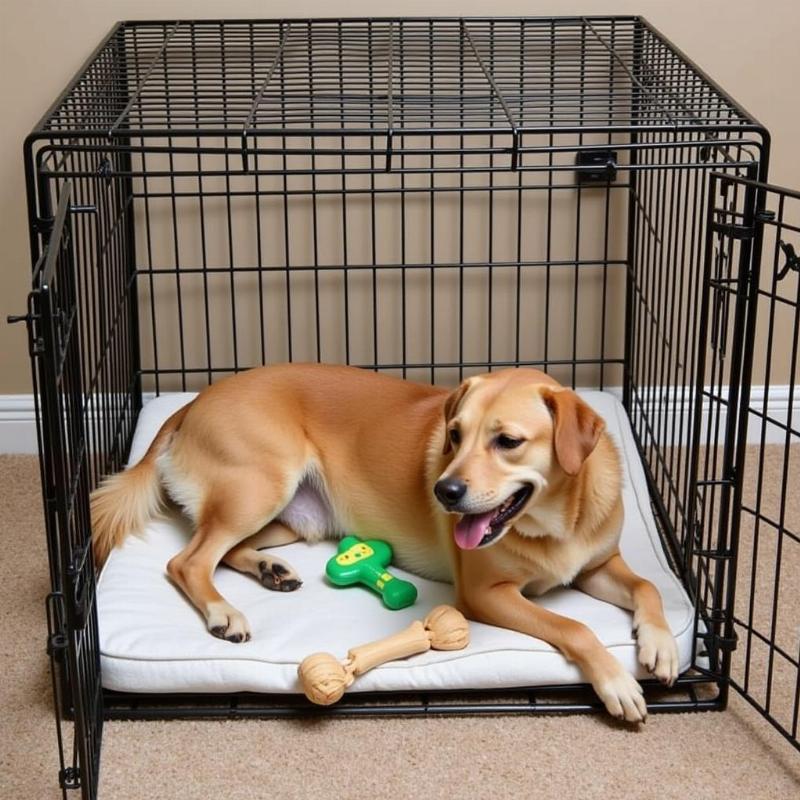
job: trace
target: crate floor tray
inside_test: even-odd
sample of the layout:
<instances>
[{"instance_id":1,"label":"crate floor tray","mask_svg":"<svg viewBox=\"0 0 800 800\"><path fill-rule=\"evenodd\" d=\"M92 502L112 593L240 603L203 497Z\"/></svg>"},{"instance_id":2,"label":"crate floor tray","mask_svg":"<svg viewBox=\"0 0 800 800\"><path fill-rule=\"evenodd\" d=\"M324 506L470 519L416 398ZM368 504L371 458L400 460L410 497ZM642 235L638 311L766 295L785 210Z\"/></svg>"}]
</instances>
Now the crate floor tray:
<instances>
[{"instance_id":1,"label":"crate floor tray","mask_svg":"<svg viewBox=\"0 0 800 800\"><path fill-rule=\"evenodd\" d=\"M342 658L350 647L394 633L436 605L453 601L453 587L396 571L399 576L413 581L420 591L416 605L402 611L385 610L377 597L364 588L337 589L325 583L324 563L336 551L334 542L291 544L276 550L299 571L304 583L299 591L287 594L267 591L255 579L221 566L215 580L222 594L248 617L254 635L251 642L235 645L208 635L201 617L166 577L165 563L186 544L190 529L180 518L154 521L142 538L132 537L108 559L97 586L103 686L112 690L143 693L176 692L218 693L247 691L271 693L299 692L296 673L298 663L309 653L326 650ZM361 691L492 689L581 682L581 674L548 644L525 635L472 622L470 647L458 652L430 652L407 661L387 664L360 678L355 686ZM622 553L635 571L653 581L661 591L668 620L678 641L682 671L692 662L693 610L686 593L668 567L658 537L642 469L624 410L612 394L586 391L580 394L606 419L608 430L623 451L625 523L622 539ZM637 663L629 613L570 589L559 589L537 600L545 607L587 623L628 669L645 678ZM141 414L131 453L131 464L140 459L164 419L194 395L171 393L148 402Z\"/></svg>"}]
</instances>

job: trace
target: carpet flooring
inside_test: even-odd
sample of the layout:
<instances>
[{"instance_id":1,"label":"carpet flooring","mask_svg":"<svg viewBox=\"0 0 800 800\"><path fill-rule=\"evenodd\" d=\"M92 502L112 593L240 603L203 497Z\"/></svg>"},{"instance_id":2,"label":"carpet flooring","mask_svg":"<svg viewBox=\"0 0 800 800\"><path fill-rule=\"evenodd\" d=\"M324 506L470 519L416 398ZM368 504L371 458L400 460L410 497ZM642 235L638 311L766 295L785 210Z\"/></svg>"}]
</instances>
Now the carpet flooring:
<instances>
[{"instance_id":1,"label":"carpet flooring","mask_svg":"<svg viewBox=\"0 0 800 800\"><path fill-rule=\"evenodd\" d=\"M100 783L100 800L216 798L220 800L319 798L493 798L599 798L676 799L787 798L800 796L800 756L785 740L735 693L726 713L656 714L636 731L602 716L579 716L281 721L207 721L109 722L105 727ZM58 763L45 639L44 599L49 589L36 460L32 457L2 456L0 460L0 625L4 633L0 641L0 800L50 800L61 796L57 781ZM800 601L796 560L781 595L792 625L785 630L797 653ZM780 473L781 451L768 452L767 474ZM746 580L774 582L774 575L749 571ZM774 491L781 483L766 479L764 491ZM798 496L791 497L795 513L800 508Z\"/></svg>"}]
</instances>

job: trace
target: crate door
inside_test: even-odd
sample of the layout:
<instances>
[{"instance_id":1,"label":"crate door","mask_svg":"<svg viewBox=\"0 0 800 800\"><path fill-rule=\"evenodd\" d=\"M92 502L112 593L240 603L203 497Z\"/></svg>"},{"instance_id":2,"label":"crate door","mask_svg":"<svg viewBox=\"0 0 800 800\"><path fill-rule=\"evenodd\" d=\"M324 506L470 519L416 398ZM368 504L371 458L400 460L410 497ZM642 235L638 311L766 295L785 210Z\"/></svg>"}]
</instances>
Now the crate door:
<instances>
[{"instance_id":1,"label":"crate door","mask_svg":"<svg viewBox=\"0 0 800 800\"><path fill-rule=\"evenodd\" d=\"M705 366L698 377L695 448L698 506L693 530L691 555L698 586L698 603L709 635L710 655L732 686L797 747L800 688L800 615L796 601L800 587L800 307L800 193L741 178L714 175L711 184L703 305Z\"/></svg>"},{"instance_id":2,"label":"crate door","mask_svg":"<svg viewBox=\"0 0 800 800\"><path fill-rule=\"evenodd\" d=\"M82 798L93 798L96 794L103 713L100 678L94 568L90 544L88 445L86 434L81 355L81 314L77 298L74 250L70 222L70 184L62 188L50 238L34 271L28 314L40 453L41 474L52 591L47 600L48 648L51 660L60 764L59 781L65 798L68 790L80 789ZM72 743L65 720L72 718Z\"/></svg>"}]
</instances>

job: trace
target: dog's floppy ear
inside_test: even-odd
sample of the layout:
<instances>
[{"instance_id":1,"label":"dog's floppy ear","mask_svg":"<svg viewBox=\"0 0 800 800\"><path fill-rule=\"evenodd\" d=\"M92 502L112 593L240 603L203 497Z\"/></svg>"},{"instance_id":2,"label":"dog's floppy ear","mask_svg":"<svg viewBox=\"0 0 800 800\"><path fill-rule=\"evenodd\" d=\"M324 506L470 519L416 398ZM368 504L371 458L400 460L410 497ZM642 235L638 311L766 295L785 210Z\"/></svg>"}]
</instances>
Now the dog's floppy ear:
<instances>
[{"instance_id":1,"label":"dog's floppy ear","mask_svg":"<svg viewBox=\"0 0 800 800\"><path fill-rule=\"evenodd\" d=\"M442 453L445 455L452 451L452 445L447 431L447 427L457 412L461 402L468 390L472 379L471 378L463 381L447 398L444 405L445 433Z\"/></svg>"},{"instance_id":2,"label":"dog's floppy ear","mask_svg":"<svg viewBox=\"0 0 800 800\"><path fill-rule=\"evenodd\" d=\"M554 446L557 459L564 472L571 476L577 475L585 461L595 448L605 427L603 419L597 415L591 407L569 389L555 389L547 388L542 390L541 395L553 418L554 424Z\"/></svg>"}]
</instances>

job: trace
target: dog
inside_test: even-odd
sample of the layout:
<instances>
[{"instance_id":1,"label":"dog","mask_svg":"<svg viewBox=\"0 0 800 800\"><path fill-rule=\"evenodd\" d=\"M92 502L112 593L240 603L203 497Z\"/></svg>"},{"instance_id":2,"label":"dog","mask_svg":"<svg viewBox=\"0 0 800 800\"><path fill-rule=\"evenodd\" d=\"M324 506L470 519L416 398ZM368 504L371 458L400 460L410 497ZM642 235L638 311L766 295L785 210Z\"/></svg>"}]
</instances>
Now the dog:
<instances>
[{"instance_id":1,"label":"dog","mask_svg":"<svg viewBox=\"0 0 800 800\"><path fill-rule=\"evenodd\" d=\"M177 504L195 525L188 546L169 561L166 572L203 615L210 633L234 643L250 639L248 621L214 588L213 574L220 561L259 580L268 590L293 591L302 581L291 565L264 549L301 538L311 542L360 531L391 542L398 565L423 577L454 583L458 608L471 619L529 634L553 645L579 667L613 717L642 722L648 713L640 685L584 624L539 607L530 597L569 584L592 596L632 611L640 663L667 686L678 677L678 653L656 587L631 571L618 551L623 517L620 458L601 418L576 394L536 369L510 369L468 378L454 392L340 365L296 364L257 368L228 377L208 387L164 423L144 456L135 466L104 480L91 497L94 554L98 565L132 532L141 531L168 499Z\"/></svg>"}]
</instances>

